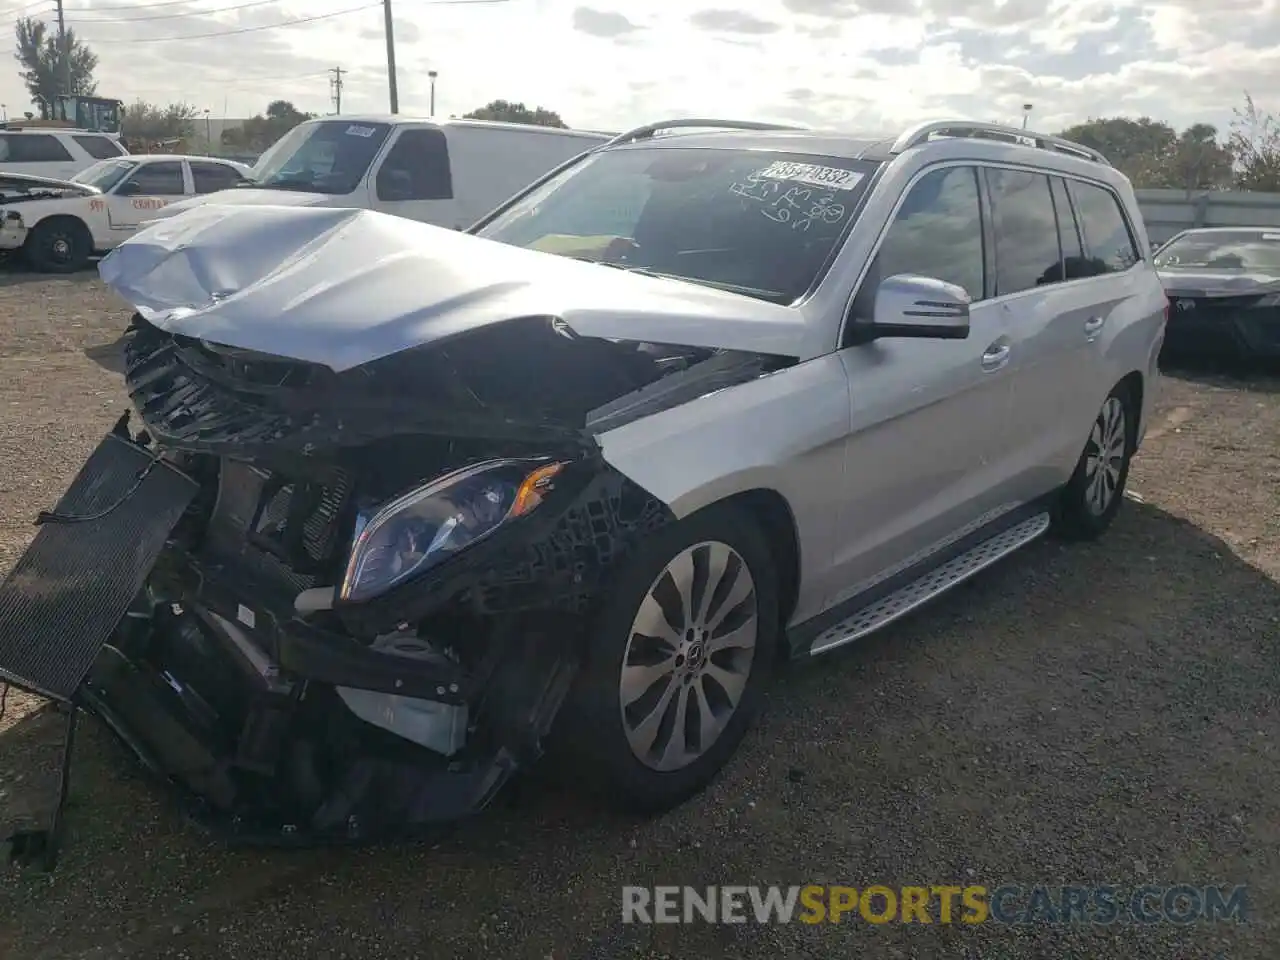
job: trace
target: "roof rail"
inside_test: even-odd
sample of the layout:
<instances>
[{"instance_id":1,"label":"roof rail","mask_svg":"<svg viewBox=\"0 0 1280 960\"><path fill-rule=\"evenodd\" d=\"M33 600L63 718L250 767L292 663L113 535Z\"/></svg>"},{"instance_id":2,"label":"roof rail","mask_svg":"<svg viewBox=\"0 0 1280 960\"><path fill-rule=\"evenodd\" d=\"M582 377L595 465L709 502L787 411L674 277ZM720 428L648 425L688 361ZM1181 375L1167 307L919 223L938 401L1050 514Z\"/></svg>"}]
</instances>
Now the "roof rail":
<instances>
[{"instance_id":1,"label":"roof rail","mask_svg":"<svg viewBox=\"0 0 1280 960\"><path fill-rule=\"evenodd\" d=\"M961 120L941 120L920 123L903 132L895 141L890 152L898 154L927 142L935 136L1008 139L1015 142L1069 154L1109 166L1111 162L1099 151L1081 144L1058 137L1000 124Z\"/></svg>"},{"instance_id":2,"label":"roof rail","mask_svg":"<svg viewBox=\"0 0 1280 960\"><path fill-rule=\"evenodd\" d=\"M704 128L734 130L763 131L803 130L803 127L753 121L743 121L700 118L683 118L648 124L625 132L616 136L605 145L612 146L648 139L661 130L685 128Z\"/></svg>"}]
</instances>

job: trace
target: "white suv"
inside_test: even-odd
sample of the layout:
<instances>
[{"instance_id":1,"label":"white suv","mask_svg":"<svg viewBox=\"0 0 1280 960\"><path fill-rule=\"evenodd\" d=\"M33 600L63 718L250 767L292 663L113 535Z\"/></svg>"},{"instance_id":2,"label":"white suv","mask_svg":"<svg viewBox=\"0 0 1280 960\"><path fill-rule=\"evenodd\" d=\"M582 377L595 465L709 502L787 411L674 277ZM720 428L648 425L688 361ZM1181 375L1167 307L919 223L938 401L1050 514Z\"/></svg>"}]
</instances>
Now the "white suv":
<instances>
[{"instance_id":1,"label":"white suv","mask_svg":"<svg viewBox=\"0 0 1280 960\"><path fill-rule=\"evenodd\" d=\"M143 757L200 796L207 818L280 836L366 837L458 816L485 803L514 770L535 760L553 723L581 778L634 808L663 809L696 792L727 762L749 725L776 657L821 654L867 635L1047 532L1094 538L1113 520L1152 405L1167 307L1130 182L1094 151L1056 138L959 120L920 125L891 140L690 119L637 129L564 164L464 233L360 209L204 206L141 230L101 261L101 277L139 311L125 344L125 383L145 429L104 439L0 592L0 675L95 709Z\"/></svg>"},{"instance_id":2,"label":"white suv","mask_svg":"<svg viewBox=\"0 0 1280 960\"><path fill-rule=\"evenodd\" d=\"M7 127L0 130L0 173L20 174L60 179L68 179L101 160L116 158L128 152L116 136L79 129L39 127L26 129Z\"/></svg>"}]
</instances>

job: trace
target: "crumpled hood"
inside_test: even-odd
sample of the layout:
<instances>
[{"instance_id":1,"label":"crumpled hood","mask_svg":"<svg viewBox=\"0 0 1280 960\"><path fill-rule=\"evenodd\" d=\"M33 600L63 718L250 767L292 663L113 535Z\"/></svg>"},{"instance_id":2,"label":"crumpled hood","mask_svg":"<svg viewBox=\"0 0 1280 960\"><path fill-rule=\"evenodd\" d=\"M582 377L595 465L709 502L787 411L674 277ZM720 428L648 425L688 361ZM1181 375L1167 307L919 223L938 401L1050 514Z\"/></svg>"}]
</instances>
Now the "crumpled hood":
<instances>
[{"instance_id":1,"label":"crumpled hood","mask_svg":"<svg viewBox=\"0 0 1280 960\"><path fill-rule=\"evenodd\" d=\"M808 331L799 310L689 283L650 277L504 244L386 214L354 209L207 205L145 227L99 262L100 277L152 324L176 334L325 365L340 371L476 328L523 317L556 316L581 336L739 350L793 357L803 355Z\"/></svg>"},{"instance_id":2,"label":"crumpled hood","mask_svg":"<svg viewBox=\"0 0 1280 960\"><path fill-rule=\"evenodd\" d=\"M1245 273L1233 271L1215 271L1202 268L1183 268L1165 267L1157 271L1168 296L1183 297L1242 296L1280 292L1280 276L1269 273Z\"/></svg>"},{"instance_id":3,"label":"crumpled hood","mask_svg":"<svg viewBox=\"0 0 1280 960\"><path fill-rule=\"evenodd\" d=\"M157 211L148 221L167 219L187 210L208 205L221 206L323 206L335 198L326 194L286 190L258 189L243 187L194 196L172 203Z\"/></svg>"}]
</instances>

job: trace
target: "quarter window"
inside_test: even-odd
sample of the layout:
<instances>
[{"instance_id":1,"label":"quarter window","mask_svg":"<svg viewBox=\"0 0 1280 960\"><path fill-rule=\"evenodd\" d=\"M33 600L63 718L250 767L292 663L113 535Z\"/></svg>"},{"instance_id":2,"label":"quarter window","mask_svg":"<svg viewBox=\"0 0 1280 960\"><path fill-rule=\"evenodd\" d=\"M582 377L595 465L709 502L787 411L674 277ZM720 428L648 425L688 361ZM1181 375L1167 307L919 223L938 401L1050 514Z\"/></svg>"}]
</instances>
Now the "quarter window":
<instances>
[{"instance_id":1,"label":"quarter window","mask_svg":"<svg viewBox=\"0 0 1280 960\"><path fill-rule=\"evenodd\" d=\"M984 297L984 257L981 208L976 171L973 167L952 167L929 172L911 188L896 215L861 287L854 308L854 316L871 318L875 293L881 280L899 274L913 274L945 281L960 286L976 301Z\"/></svg>"},{"instance_id":2,"label":"quarter window","mask_svg":"<svg viewBox=\"0 0 1280 960\"><path fill-rule=\"evenodd\" d=\"M997 295L1013 294L1063 280L1063 275L1058 226L1048 177L1043 174L999 168L988 168L985 172L991 197L995 229Z\"/></svg>"},{"instance_id":3,"label":"quarter window","mask_svg":"<svg viewBox=\"0 0 1280 960\"><path fill-rule=\"evenodd\" d=\"M110 159L123 155L123 151L117 142L108 137L83 135L73 137L74 141L90 156L97 160Z\"/></svg>"},{"instance_id":4,"label":"quarter window","mask_svg":"<svg viewBox=\"0 0 1280 960\"><path fill-rule=\"evenodd\" d=\"M36 163L70 161L72 157L66 148L56 137L46 134L27 134L0 135L0 162L17 163Z\"/></svg>"},{"instance_id":5,"label":"quarter window","mask_svg":"<svg viewBox=\"0 0 1280 960\"><path fill-rule=\"evenodd\" d=\"M443 131L432 128L402 130L382 164L376 177L376 192L379 200L387 201L452 199L453 191L447 140Z\"/></svg>"},{"instance_id":6,"label":"quarter window","mask_svg":"<svg viewBox=\"0 0 1280 960\"><path fill-rule=\"evenodd\" d=\"M1094 273L1119 272L1127 269L1141 259L1118 198L1111 191L1096 185L1073 180L1071 188L1085 241L1088 258Z\"/></svg>"}]
</instances>

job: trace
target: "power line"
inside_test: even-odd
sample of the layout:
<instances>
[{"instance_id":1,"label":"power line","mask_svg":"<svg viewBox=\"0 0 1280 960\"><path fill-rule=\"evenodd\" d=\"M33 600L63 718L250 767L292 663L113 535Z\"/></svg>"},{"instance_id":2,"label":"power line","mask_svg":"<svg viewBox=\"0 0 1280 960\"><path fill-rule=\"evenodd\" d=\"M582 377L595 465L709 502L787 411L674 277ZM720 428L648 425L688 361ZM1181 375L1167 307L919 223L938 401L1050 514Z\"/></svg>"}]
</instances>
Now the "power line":
<instances>
[{"instance_id":1,"label":"power line","mask_svg":"<svg viewBox=\"0 0 1280 960\"><path fill-rule=\"evenodd\" d=\"M324 14L284 21L279 23L227 30L175 36L97 40L90 41L95 46L105 44L144 43L204 39L243 34L321 21L351 14L357 12L382 6L383 0L375 0L375 2L363 4L359 6Z\"/></svg>"},{"instance_id":2,"label":"power line","mask_svg":"<svg viewBox=\"0 0 1280 960\"><path fill-rule=\"evenodd\" d=\"M200 16L209 16L277 3L281 0L252 0L248 2L226 7L207 9L177 13L150 15L141 17L80 19L67 20L70 23L85 24L110 23L129 23ZM183 3L191 0L182 0Z\"/></svg>"},{"instance_id":3,"label":"power line","mask_svg":"<svg viewBox=\"0 0 1280 960\"><path fill-rule=\"evenodd\" d=\"M53 1L51 0L35 0L37 1L14 9L0 13L0 18L6 18L13 17L19 19L32 15L32 8L40 6ZM53 11L42 11L42 13L47 13ZM189 0L184 0L184 2L189 2Z\"/></svg>"}]
</instances>

